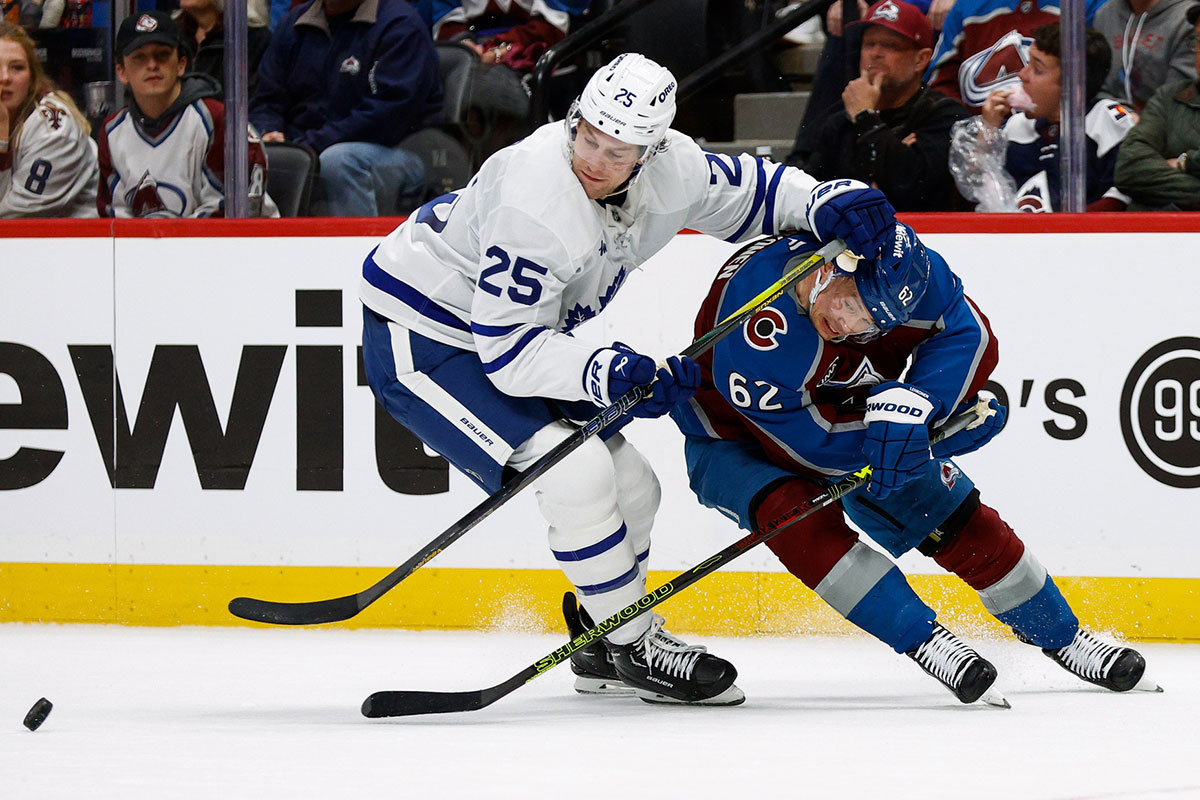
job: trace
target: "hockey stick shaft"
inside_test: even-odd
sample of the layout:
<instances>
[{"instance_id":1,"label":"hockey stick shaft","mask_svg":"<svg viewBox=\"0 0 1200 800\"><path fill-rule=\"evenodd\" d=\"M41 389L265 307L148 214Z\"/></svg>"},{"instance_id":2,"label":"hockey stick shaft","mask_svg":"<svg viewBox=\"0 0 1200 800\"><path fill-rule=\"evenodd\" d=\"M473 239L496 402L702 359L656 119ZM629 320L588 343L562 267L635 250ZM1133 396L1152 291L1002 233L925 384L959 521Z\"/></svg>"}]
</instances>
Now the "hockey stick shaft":
<instances>
[{"instance_id":1,"label":"hockey stick shaft","mask_svg":"<svg viewBox=\"0 0 1200 800\"><path fill-rule=\"evenodd\" d=\"M646 396L646 387L635 386L536 461L530 467L506 481L498 491L484 500L401 565L364 591L337 598L307 602L281 602L239 597L230 601L229 610L235 616L252 621L286 625L309 625L342 621L353 617L372 604L459 538L477 525L585 442L612 424ZM683 350L681 355L694 358L709 350L719 341L778 298L811 271L832 260L846 248L840 238L824 246L793 267L774 284L731 314Z\"/></svg>"},{"instance_id":2,"label":"hockey stick shaft","mask_svg":"<svg viewBox=\"0 0 1200 800\"><path fill-rule=\"evenodd\" d=\"M644 597L594 626L498 685L485 689L462 692L382 691L371 694L362 704L362 715L369 717L389 717L479 710L488 706L570 658L571 654L614 631L710 574L722 568L743 554L869 482L872 469L868 466L847 476L758 530L753 531L694 567L647 593ZM933 444L966 428L986 415L986 403L982 403L948 421L932 438Z\"/></svg>"}]
</instances>

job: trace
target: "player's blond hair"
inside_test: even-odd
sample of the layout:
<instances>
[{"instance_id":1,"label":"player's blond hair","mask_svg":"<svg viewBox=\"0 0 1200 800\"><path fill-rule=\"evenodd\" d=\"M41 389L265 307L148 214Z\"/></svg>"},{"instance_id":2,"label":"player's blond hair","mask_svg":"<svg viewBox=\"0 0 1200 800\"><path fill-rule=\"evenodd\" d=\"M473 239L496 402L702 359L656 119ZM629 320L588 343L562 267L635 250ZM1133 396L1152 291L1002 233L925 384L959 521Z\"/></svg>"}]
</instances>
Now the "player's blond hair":
<instances>
[{"instance_id":1,"label":"player's blond hair","mask_svg":"<svg viewBox=\"0 0 1200 800\"><path fill-rule=\"evenodd\" d=\"M14 42L23 49L30 71L30 88L27 96L10 122L11 129L9 133L10 149L15 152L24 123L44 97L51 95L60 103L67 108L78 123L86 137L91 131L91 126L68 93L59 89L47 75L41 62L36 53L36 45L26 31L19 26L6 21L0 21L0 39Z\"/></svg>"}]
</instances>

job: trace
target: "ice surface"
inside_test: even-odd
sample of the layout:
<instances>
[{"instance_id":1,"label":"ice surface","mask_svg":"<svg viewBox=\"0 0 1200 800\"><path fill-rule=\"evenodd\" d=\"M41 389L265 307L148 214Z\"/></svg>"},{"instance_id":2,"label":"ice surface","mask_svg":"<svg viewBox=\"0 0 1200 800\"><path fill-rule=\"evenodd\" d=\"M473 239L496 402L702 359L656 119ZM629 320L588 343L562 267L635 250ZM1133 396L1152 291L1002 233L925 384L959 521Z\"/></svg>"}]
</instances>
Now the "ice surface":
<instances>
[{"instance_id":1,"label":"ice surface","mask_svg":"<svg viewBox=\"0 0 1200 800\"><path fill-rule=\"evenodd\" d=\"M735 708L654 707L634 699L576 695L568 666L562 665L480 712L370 721L357 711L364 696L378 689L465 690L495 685L557 647L566 637L527 634L283 629L142 628L5 624L0 630L0 773L0 798L672 798L1004 798L1008 800L1146 800L1200 798L1197 725L1200 645L1138 644L1165 693L1116 695L1077 681L1035 649L1010 640L969 640L996 664L1011 710L963 706L907 659L866 637L708 639L703 642L737 665L748 702ZM40 730L31 734L20 721L41 695L55 702L54 710Z\"/></svg>"}]
</instances>

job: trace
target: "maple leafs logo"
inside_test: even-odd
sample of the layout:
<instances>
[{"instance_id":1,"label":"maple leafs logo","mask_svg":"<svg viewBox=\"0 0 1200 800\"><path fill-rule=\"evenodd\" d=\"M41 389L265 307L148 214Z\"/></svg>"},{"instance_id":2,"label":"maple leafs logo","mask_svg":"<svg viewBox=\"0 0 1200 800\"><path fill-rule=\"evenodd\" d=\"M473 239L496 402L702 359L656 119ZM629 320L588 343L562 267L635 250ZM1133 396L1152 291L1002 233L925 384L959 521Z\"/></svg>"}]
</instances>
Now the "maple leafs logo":
<instances>
[{"instance_id":1,"label":"maple leafs logo","mask_svg":"<svg viewBox=\"0 0 1200 800\"><path fill-rule=\"evenodd\" d=\"M597 312L592 309L588 306L577 303L574 307L568 311L565 319L564 332L570 330L595 316Z\"/></svg>"},{"instance_id":2,"label":"maple leafs logo","mask_svg":"<svg viewBox=\"0 0 1200 800\"><path fill-rule=\"evenodd\" d=\"M613 282L602 294L600 298L600 306L601 310L607 306L622 285L627 275L626 269L622 267L615 276Z\"/></svg>"}]
</instances>

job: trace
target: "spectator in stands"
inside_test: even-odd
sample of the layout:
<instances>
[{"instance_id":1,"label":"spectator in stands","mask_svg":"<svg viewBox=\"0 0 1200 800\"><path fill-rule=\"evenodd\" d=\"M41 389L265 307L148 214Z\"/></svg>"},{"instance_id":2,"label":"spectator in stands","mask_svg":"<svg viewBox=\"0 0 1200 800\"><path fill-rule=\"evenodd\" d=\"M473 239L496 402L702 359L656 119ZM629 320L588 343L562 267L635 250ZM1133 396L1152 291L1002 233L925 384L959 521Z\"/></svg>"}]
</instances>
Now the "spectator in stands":
<instances>
[{"instance_id":1,"label":"spectator in stands","mask_svg":"<svg viewBox=\"0 0 1200 800\"><path fill-rule=\"evenodd\" d=\"M825 11L824 24L826 39L815 71L812 90L806 105L794 149L812 149L815 145L815 137L827 118L841 113L841 94L850 80L858 74L858 53L849 51L845 29L855 21L866 17L869 5L863 0L856 0L856 9L853 13L853 19L844 20L844 0L834 0ZM916 0L913 4L927 16L936 35L953 0L937 0L931 5L928 0Z\"/></svg>"},{"instance_id":2,"label":"spectator in stands","mask_svg":"<svg viewBox=\"0 0 1200 800\"><path fill-rule=\"evenodd\" d=\"M278 26L260 66L258 89L250 103L250 120L264 133L264 142L293 141L307 145L320 154L320 172L313 199L314 212L337 216L373 216L394 213L399 195L417 193L424 183L425 169L422 160L397 145L408 134L435 120L441 115L442 85L434 43L416 11L406 0L313 0L290 11Z\"/></svg>"},{"instance_id":3,"label":"spectator in stands","mask_svg":"<svg viewBox=\"0 0 1200 800\"><path fill-rule=\"evenodd\" d=\"M503 64L518 72L528 73L547 49L563 39L568 31L570 16L582 14L590 4L589 0L475 0L432 0L433 34L436 41L463 41L477 51L485 65Z\"/></svg>"},{"instance_id":4,"label":"spectator in stands","mask_svg":"<svg viewBox=\"0 0 1200 800\"><path fill-rule=\"evenodd\" d=\"M1096 14L1094 25L1108 40L1114 53L1113 63L1103 87L1104 95L1118 100L1140 113L1152 94L1165 84L1197 79L1196 71L1193 61L1193 27L1185 19L1190 0L1108 0Z\"/></svg>"},{"instance_id":5,"label":"spectator in stands","mask_svg":"<svg viewBox=\"0 0 1200 800\"><path fill-rule=\"evenodd\" d=\"M1023 211L1052 211L1060 208L1060 160L1058 151L1061 89L1061 38L1058 22L1036 28L1029 52L1029 63L1019 72L1023 93L1014 93L1008 88L993 91L984 103L981 114L985 124L1002 128L1007 144L1005 167L1017 184L1016 209ZM1132 114L1118 102L1098 97L1099 89L1110 66L1112 54L1104 35L1088 27L1085 38L1087 111L1084 119L1087 138L1086 199L1088 211L1122 211L1130 200L1113 185L1113 174L1120 142L1134 125Z\"/></svg>"},{"instance_id":6,"label":"spectator in stands","mask_svg":"<svg viewBox=\"0 0 1200 800\"><path fill-rule=\"evenodd\" d=\"M224 78L224 10L225 0L180 0L179 5L180 10L176 17L194 54L189 71L207 74L223 86ZM256 89L258 67L271 39L270 29L262 25L255 25L252 20L247 29L247 73L250 94Z\"/></svg>"},{"instance_id":7,"label":"spectator in stands","mask_svg":"<svg viewBox=\"0 0 1200 800\"><path fill-rule=\"evenodd\" d=\"M1118 188L1132 198L1131 208L1137 210L1173 210L1200 211L1200 80L1192 78L1167 84L1156 91L1145 108L1138 123L1123 142L1117 159L1115 175ZM1194 33L1193 57L1195 70L1200 74L1200 3L1188 8L1186 18Z\"/></svg>"},{"instance_id":8,"label":"spectator in stands","mask_svg":"<svg viewBox=\"0 0 1200 800\"><path fill-rule=\"evenodd\" d=\"M834 113L822 122L809 148L798 136L797 146L786 162L822 180L838 177L855 178L882 190L898 211L951 210L954 185L947 166L950 129L954 122L970 115L960 103L932 91L921 79L932 55L933 34L930 22L918 7L901 0L880 0L868 9L862 21L850 25L848 36L862 39L859 59L860 75L848 84Z\"/></svg>"},{"instance_id":9,"label":"spectator in stands","mask_svg":"<svg viewBox=\"0 0 1200 800\"><path fill-rule=\"evenodd\" d=\"M90 126L69 95L56 89L46 75L35 51L35 44L23 28L6 21L0 21L0 218L35 217L96 217L97 156L95 143L89 138Z\"/></svg>"},{"instance_id":10,"label":"spectator in stands","mask_svg":"<svg viewBox=\"0 0 1200 800\"><path fill-rule=\"evenodd\" d=\"M133 217L207 217L224 215L224 104L219 100L220 90L211 77L202 74L186 75L189 54L187 41L180 26L165 11L131 15L122 22L116 36L116 71L118 79L130 89L130 103L107 119L99 136L100 167L99 210L102 216ZM255 131L250 130L250 216L279 216L279 212L265 191L266 161Z\"/></svg>"},{"instance_id":11,"label":"spectator in stands","mask_svg":"<svg viewBox=\"0 0 1200 800\"><path fill-rule=\"evenodd\" d=\"M1061 0L956 0L946 15L941 35L925 79L934 89L960 101L976 114L990 94L998 89L1014 87L1020 83L1018 75L1028 62L1029 39L1038 26L1058 22ZM1088 26L1105 0L1085 0L1085 18Z\"/></svg>"},{"instance_id":12,"label":"spectator in stands","mask_svg":"<svg viewBox=\"0 0 1200 800\"><path fill-rule=\"evenodd\" d=\"M25 27L45 29L56 28L91 28L93 24L92 0L19 0L21 22Z\"/></svg>"}]
</instances>

